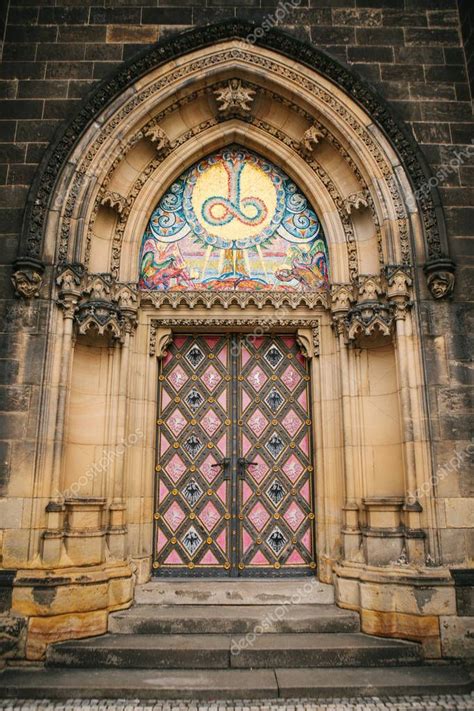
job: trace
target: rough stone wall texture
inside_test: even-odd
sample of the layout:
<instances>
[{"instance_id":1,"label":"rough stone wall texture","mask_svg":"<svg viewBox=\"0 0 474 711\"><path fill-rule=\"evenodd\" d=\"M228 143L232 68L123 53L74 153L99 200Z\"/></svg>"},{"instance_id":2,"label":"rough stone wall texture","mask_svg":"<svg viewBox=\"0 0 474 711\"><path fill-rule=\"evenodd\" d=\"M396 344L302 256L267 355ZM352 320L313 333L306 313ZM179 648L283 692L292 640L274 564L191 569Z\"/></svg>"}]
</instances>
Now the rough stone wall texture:
<instances>
[{"instance_id":1,"label":"rough stone wall texture","mask_svg":"<svg viewBox=\"0 0 474 711\"><path fill-rule=\"evenodd\" d=\"M464 453L470 437L468 384L473 330L468 309L472 291L472 259L469 255L469 239L473 230L472 188L474 180L474 157L465 154L472 137L472 118L465 50L470 58L472 3L468 0L460 1L464 33L464 47L457 0L304 0L281 21L280 26L339 58L371 82L412 129L434 173L454 160L440 186L448 227L452 255L458 264L457 287L451 303L423 302L424 352L430 384L429 394L435 454L438 466L450 467L448 474L439 481L438 489L445 502L442 514L441 540L445 562L457 563L474 553L474 533L469 528L469 508L463 498L474 495L474 478L467 468L467 457L462 453L460 466L451 464L454 451ZM72 115L89 89L138 51L165 36L199 24L237 17L259 22L275 15L276 0L194 0L104 1L90 5L80 0L12 0L1 4L5 15L3 58L0 68L0 283L1 304L0 401L0 497L7 494L9 475L18 458L31 464L31 479L24 484L26 488L33 483L33 446L40 420L39 389L43 357L46 310L39 301L29 310L13 299L9 265L15 257L26 196L39 162L60 123ZM17 528L28 513L9 503L7 515L9 527ZM27 545L21 534L15 540L19 548ZM22 497L25 493L10 490L8 495Z\"/></svg>"}]
</instances>

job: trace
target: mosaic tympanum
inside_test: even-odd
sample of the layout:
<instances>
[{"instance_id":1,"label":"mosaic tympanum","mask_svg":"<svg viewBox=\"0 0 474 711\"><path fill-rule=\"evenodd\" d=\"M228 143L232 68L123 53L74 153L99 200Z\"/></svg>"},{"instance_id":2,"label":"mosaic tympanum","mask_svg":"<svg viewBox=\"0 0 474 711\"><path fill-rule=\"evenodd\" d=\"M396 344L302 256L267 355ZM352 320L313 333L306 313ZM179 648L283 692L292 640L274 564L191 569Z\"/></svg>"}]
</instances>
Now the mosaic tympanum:
<instances>
[{"instance_id":1,"label":"mosaic tympanum","mask_svg":"<svg viewBox=\"0 0 474 711\"><path fill-rule=\"evenodd\" d=\"M285 173L265 159L239 146L232 146L219 151L196 163L171 185L152 214L143 238L140 255L140 285L142 289L175 291L184 290L271 290L298 291L325 288L328 282L327 248L320 220L303 193Z\"/></svg>"}]
</instances>

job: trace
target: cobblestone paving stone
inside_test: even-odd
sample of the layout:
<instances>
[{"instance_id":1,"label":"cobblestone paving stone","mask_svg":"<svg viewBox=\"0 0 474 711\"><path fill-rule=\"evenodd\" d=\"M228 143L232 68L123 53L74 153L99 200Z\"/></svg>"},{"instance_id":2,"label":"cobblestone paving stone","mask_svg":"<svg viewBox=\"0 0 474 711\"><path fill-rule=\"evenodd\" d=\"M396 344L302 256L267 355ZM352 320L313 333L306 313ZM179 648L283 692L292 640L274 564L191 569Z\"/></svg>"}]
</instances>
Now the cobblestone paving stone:
<instances>
[{"instance_id":1,"label":"cobblestone paving stone","mask_svg":"<svg viewBox=\"0 0 474 711\"><path fill-rule=\"evenodd\" d=\"M74 711L78 709L82 711L404 711L412 708L418 711L440 711L453 710L474 711L474 693L466 695L442 695L386 697L355 697L312 699L288 699L246 700L237 702L215 701L209 702L148 700L142 703L137 699L71 699L60 702L54 702L47 699L20 699L0 700L0 711Z\"/></svg>"}]
</instances>

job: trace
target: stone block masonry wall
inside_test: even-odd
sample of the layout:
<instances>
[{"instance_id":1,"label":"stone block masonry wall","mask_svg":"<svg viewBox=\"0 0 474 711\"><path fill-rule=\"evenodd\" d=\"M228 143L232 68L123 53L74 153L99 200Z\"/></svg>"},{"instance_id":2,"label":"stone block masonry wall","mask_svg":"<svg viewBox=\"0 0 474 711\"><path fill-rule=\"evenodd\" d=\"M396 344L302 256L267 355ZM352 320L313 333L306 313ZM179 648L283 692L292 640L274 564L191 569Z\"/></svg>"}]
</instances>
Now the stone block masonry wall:
<instances>
[{"instance_id":1,"label":"stone block masonry wall","mask_svg":"<svg viewBox=\"0 0 474 711\"><path fill-rule=\"evenodd\" d=\"M474 5L468 0L459 0L459 10L462 34L468 74L471 91L471 97L474 97Z\"/></svg>"},{"instance_id":2,"label":"stone block masonry wall","mask_svg":"<svg viewBox=\"0 0 474 711\"><path fill-rule=\"evenodd\" d=\"M0 494L23 500L33 486L33 448L40 420L39 387L43 359L46 304L39 299L29 308L14 300L10 280L10 265L16 256L25 200L39 163L58 126L74 114L87 92L122 63L157 40L196 25L237 17L259 22L274 17L278 4L275 0L161 0L141 1L111 0L89 4L79 0L12 0L2 3L0 27L4 40L0 79L0 381L4 383L0 391ZM350 65L371 83L405 120L419 142L434 173L445 168L440 184L453 257L458 263L457 286L453 302L440 304L426 299L423 305L424 348L429 377L433 436L438 465L446 467L455 451L467 452L469 413L468 382L473 330L468 311L473 281L469 243L473 227L472 189L474 178L474 153L469 154L472 136L472 116L465 50L473 42L465 35L463 44L457 0L304 0L287 12L279 25ZM442 550L446 562L458 564L474 553L472 525L464 498L474 494L466 459L439 483ZM32 471L22 484L22 490L8 488L10 473L19 457ZM28 512L10 499L8 506L8 527L20 528ZM19 553L28 547L21 535L14 538ZM466 31L469 12L463 12L463 27ZM460 2L464 11L472 3Z\"/></svg>"}]
</instances>

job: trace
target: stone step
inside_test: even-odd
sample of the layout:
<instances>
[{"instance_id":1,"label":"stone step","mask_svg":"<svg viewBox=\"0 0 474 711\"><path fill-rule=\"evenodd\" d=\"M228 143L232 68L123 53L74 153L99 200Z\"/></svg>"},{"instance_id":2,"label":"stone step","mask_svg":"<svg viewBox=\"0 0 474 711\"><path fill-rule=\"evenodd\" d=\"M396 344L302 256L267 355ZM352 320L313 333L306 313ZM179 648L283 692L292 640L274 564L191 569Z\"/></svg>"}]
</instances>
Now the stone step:
<instances>
[{"instance_id":1,"label":"stone step","mask_svg":"<svg viewBox=\"0 0 474 711\"><path fill-rule=\"evenodd\" d=\"M358 614L332 605L312 604L314 605L279 605L275 606L261 605L224 605L220 606L198 605L167 606L157 605L136 605L130 609L112 614L109 618L109 632L119 634L205 634L211 632L218 634L242 634L262 631L262 626L266 633L309 633L358 632L360 627Z\"/></svg>"},{"instance_id":2,"label":"stone step","mask_svg":"<svg viewBox=\"0 0 474 711\"><path fill-rule=\"evenodd\" d=\"M321 583L314 577L295 578L255 580L235 579L176 579L156 580L136 587L135 600L137 604L182 605L267 605L290 604L334 604L334 586Z\"/></svg>"},{"instance_id":3,"label":"stone step","mask_svg":"<svg viewBox=\"0 0 474 711\"><path fill-rule=\"evenodd\" d=\"M71 667L112 667L152 669L209 669L244 668L351 667L413 664L421 661L420 645L396 640L376 638L359 633L309 634L268 634L243 636L184 634L179 635L109 634L99 637L56 644L48 649L47 662L48 666Z\"/></svg>"},{"instance_id":4,"label":"stone step","mask_svg":"<svg viewBox=\"0 0 474 711\"><path fill-rule=\"evenodd\" d=\"M462 667L447 665L380 668L339 668L280 670L173 670L159 671L124 669L10 669L0 672L0 698L46 698L51 700L84 699L181 699L208 700L267 699L304 697L308 698L370 696L389 696L469 693L474 687L467 672Z\"/></svg>"},{"instance_id":5,"label":"stone step","mask_svg":"<svg viewBox=\"0 0 474 711\"><path fill-rule=\"evenodd\" d=\"M398 665L419 663L423 658L421 647L417 644L398 640L374 637L359 633L335 633L331 634L265 634L258 636L253 640L250 636L233 637L231 645L231 666L238 668L261 668L280 667L287 668L310 667L344 667Z\"/></svg>"}]
</instances>

